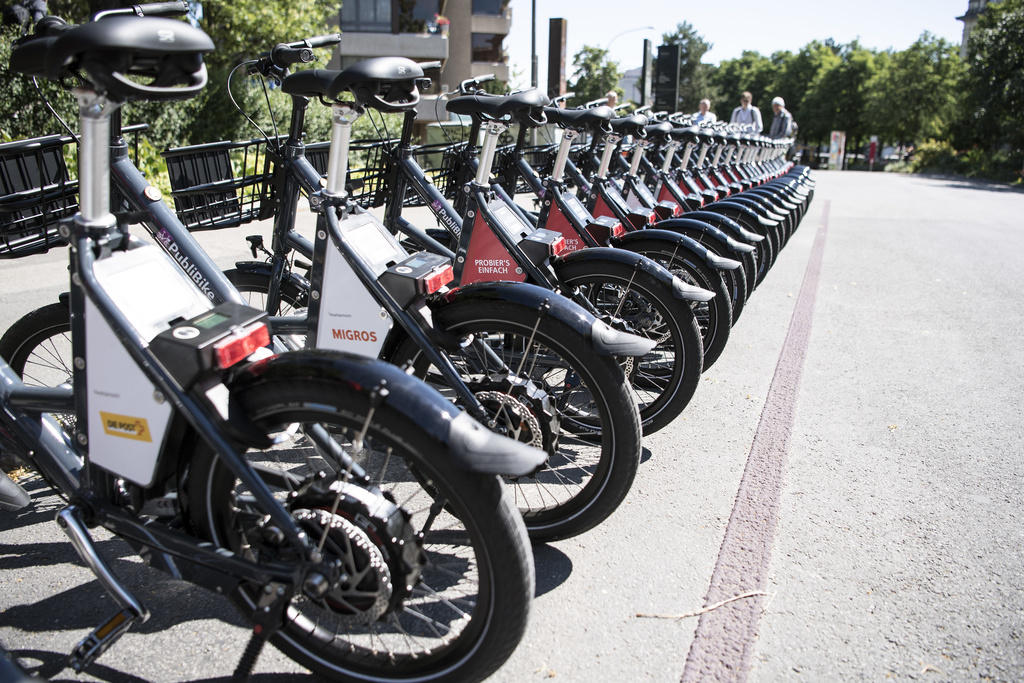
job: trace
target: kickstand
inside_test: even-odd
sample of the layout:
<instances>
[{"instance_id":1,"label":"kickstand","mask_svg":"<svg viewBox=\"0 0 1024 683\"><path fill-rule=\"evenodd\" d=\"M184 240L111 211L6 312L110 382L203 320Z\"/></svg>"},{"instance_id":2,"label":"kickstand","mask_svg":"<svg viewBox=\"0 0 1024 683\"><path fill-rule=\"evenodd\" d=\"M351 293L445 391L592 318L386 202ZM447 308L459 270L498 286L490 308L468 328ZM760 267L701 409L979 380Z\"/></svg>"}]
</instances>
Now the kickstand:
<instances>
[{"instance_id":1,"label":"kickstand","mask_svg":"<svg viewBox=\"0 0 1024 683\"><path fill-rule=\"evenodd\" d=\"M251 636L232 676L233 683L244 683L248 681L265 644L269 639L281 626L285 609L291 598L291 592L282 584L269 584L264 587L263 593L253 614L253 620L254 624Z\"/></svg>"}]
</instances>

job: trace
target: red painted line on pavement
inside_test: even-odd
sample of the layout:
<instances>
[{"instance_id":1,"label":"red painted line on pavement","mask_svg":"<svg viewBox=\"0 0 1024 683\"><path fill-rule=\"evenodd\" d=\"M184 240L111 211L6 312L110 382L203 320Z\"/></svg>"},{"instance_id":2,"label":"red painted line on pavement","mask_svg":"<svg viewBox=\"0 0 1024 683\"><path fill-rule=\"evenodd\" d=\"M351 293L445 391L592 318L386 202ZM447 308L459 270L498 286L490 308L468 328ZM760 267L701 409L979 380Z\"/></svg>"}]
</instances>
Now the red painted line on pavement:
<instances>
[{"instance_id":1,"label":"red painted line on pavement","mask_svg":"<svg viewBox=\"0 0 1024 683\"><path fill-rule=\"evenodd\" d=\"M815 237L788 331L754 438L704 603L710 605L744 593L765 590L777 520L784 469L794 417L799 384L808 345L827 229L830 203L826 200L821 223ZM681 679L685 682L712 680L745 680L749 672L764 596L753 596L734 601L701 615Z\"/></svg>"}]
</instances>

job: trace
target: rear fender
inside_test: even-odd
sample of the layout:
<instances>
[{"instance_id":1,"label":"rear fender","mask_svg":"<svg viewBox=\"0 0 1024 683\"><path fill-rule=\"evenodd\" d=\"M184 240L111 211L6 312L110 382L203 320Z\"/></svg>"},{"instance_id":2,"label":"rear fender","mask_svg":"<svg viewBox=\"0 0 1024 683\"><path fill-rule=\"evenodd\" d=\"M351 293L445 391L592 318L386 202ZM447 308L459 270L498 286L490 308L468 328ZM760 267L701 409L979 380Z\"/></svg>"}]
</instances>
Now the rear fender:
<instances>
[{"instance_id":1,"label":"rear fender","mask_svg":"<svg viewBox=\"0 0 1024 683\"><path fill-rule=\"evenodd\" d=\"M629 250L631 243L654 240L667 242L671 250L682 253L689 253L693 258L701 260L709 267L716 270L733 270L740 267L740 262L730 259L722 258L690 237L668 230L663 230L659 228L652 228L639 231L632 231L622 236L615 244Z\"/></svg>"},{"instance_id":2,"label":"rear fender","mask_svg":"<svg viewBox=\"0 0 1024 683\"><path fill-rule=\"evenodd\" d=\"M521 307L524 313L535 316L541 311L547 318L555 320L562 326L583 337L586 344L591 346L600 354L606 356L642 356L650 352L656 342L640 336L614 329L582 307L564 296L529 283L502 282L478 282L458 288L431 302L431 313L436 326L445 327L448 312L460 305L490 303Z\"/></svg>"},{"instance_id":3,"label":"rear fender","mask_svg":"<svg viewBox=\"0 0 1024 683\"><path fill-rule=\"evenodd\" d=\"M332 382L342 394L362 396L367 399L382 385L389 389L376 408L404 417L406 426L400 437L412 445L413 458L418 453L443 453L460 469L477 473L522 476L534 471L546 461L546 453L489 431L426 384L395 366L377 360L340 352L321 350L301 350L274 356L248 365L236 372L229 385L232 403L240 403L246 391L263 385L269 387L281 382Z\"/></svg>"},{"instance_id":4,"label":"rear fender","mask_svg":"<svg viewBox=\"0 0 1024 683\"><path fill-rule=\"evenodd\" d=\"M569 279L577 267L598 263L611 273L618 269L624 277L635 278L670 289L675 298L686 301L705 302L713 298L714 293L687 283L674 275L666 268L647 256L624 249L598 247L578 250L558 259L554 264L555 270L560 279Z\"/></svg>"},{"instance_id":5,"label":"rear fender","mask_svg":"<svg viewBox=\"0 0 1024 683\"><path fill-rule=\"evenodd\" d=\"M241 272L254 273L270 278L272 271L272 267L270 263L259 261L241 261L235 263L235 268ZM286 275L285 281L293 285L303 292L308 292L310 288L310 281L293 271L289 271Z\"/></svg>"},{"instance_id":6,"label":"rear fender","mask_svg":"<svg viewBox=\"0 0 1024 683\"><path fill-rule=\"evenodd\" d=\"M730 255L740 259L743 254L754 251L754 247L749 244L743 243L733 239L724 232L711 224L691 218L677 218L664 221L658 223L658 229L663 229L691 236L700 235L699 240L702 244L713 243Z\"/></svg>"}]
</instances>

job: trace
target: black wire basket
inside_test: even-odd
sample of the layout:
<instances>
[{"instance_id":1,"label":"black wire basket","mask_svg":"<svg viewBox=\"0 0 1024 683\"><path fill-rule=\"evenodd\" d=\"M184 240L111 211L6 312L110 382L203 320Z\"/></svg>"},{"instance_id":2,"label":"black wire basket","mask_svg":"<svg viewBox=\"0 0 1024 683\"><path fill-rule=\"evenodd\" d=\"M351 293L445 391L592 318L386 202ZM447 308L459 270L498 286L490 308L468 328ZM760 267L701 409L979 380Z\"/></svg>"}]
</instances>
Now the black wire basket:
<instances>
[{"instance_id":1,"label":"black wire basket","mask_svg":"<svg viewBox=\"0 0 1024 683\"><path fill-rule=\"evenodd\" d=\"M246 141L225 141L171 149L161 153L166 162L176 211L179 219L188 229L219 228L230 227L269 217L272 212L272 190L270 181L273 171L271 157L267 153L267 141L263 138Z\"/></svg>"},{"instance_id":2,"label":"black wire basket","mask_svg":"<svg viewBox=\"0 0 1024 683\"><path fill-rule=\"evenodd\" d=\"M67 244L57 233L60 221L75 214L78 209L78 181L70 175L66 152L73 159L77 149L73 137L59 135L41 137L0 144L0 258L13 258L46 251L53 246Z\"/></svg>"}]
</instances>

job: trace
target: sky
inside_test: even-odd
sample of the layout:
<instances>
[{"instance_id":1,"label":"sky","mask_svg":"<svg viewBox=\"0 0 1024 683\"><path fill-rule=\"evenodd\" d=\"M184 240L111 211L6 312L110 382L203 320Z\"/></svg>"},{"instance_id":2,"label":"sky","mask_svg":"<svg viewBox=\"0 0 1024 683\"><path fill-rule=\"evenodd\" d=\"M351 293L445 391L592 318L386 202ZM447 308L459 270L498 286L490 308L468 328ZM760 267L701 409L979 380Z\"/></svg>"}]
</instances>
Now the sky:
<instances>
[{"instance_id":1,"label":"sky","mask_svg":"<svg viewBox=\"0 0 1024 683\"><path fill-rule=\"evenodd\" d=\"M651 38L655 51L663 33L671 32L679 22L689 21L712 46L702 61L714 64L739 56L745 50L754 50L766 55L778 50L796 50L812 40L831 37L842 44L858 38L864 47L904 49L916 40L925 30L959 45L963 24L955 19L967 10L968 0L787 0L777 3L749 0L703 0L699 2L680 0L537 0L538 83L546 89L547 80L548 18L567 18L567 77L572 78L572 56L584 45L605 47L622 71L641 65L643 39ZM511 0L512 24L505 46L509 53L513 85L524 88L530 84L530 1Z\"/></svg>"}]
</instances>

